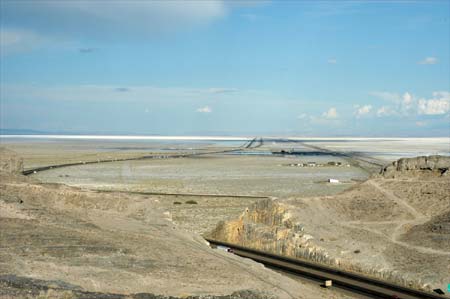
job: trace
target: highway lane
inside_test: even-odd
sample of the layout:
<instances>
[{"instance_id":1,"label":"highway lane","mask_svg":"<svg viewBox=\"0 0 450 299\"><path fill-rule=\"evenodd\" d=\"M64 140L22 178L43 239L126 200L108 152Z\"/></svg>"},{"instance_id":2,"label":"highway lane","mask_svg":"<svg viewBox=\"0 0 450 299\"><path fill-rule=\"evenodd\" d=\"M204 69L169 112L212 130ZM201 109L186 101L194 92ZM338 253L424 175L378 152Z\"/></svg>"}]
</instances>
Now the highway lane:
<instances>
[{"instance_id":1,"label":"highway lane","mask_svg":"<svg viewBox=\"0 0 450 299\"><path fill-rule=\"evenodd\" d=\"M443 299L448 297L413 289L365 276L360 274L349 272L312 262L300 259L295 259L264 252L244 247L237 245L210 239L205 239L211 244L230 248L233 253L242 257L249 258L265 265L271 267L294 274L311 278L322 281L329 280L333 280L333 286L339 287L355 293L374 298L422 299Z\"/></svg>"}]
</instances>

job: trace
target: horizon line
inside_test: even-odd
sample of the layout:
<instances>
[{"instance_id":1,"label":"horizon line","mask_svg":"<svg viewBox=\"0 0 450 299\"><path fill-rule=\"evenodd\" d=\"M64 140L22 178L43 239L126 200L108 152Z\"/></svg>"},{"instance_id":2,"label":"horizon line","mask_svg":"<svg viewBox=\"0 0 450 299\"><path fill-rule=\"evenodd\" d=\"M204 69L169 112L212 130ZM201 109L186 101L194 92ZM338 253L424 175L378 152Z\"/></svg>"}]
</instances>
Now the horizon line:
<instances>
[{"instance_id":1,"label":"horizon line","mask_svg":"<svg viewBox=\"0 0 450 299\"><path fill-rule=\"evenodd\" d=\"M67 139L110 140L186 140L235 141L249 141L255 138L272 139L311 140L327 140L331 139L340 140L398 140L425 139L450 139L450 136L420 137L366 137L362 136L354 137L338 137L336 136L322 137L292 136L260 135L232 136L216 135L111 135L79 134L0 134L0 138L31 139Z\"/></svg>"}]
</instances>

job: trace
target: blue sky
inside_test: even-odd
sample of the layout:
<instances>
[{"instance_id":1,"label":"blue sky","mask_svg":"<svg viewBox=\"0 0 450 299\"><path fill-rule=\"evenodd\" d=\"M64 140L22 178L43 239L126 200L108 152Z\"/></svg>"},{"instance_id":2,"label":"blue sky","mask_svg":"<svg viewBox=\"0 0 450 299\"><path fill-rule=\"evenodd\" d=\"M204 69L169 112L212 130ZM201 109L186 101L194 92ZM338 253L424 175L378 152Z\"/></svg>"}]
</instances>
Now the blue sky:
<instances>
[{"instance_id":1,"label":"blue sky","mask_svg":"<svg viewBox=\"0 0 450 299\"><path fill-rule=\"evenodd\" d=\"M6 128L79 133L193 135L287 135L310 136L450 136L450 1L279 1L267 2L245 1L82 1L53 1L1 0L0 128Z\"/></svg>"}]
</instances>

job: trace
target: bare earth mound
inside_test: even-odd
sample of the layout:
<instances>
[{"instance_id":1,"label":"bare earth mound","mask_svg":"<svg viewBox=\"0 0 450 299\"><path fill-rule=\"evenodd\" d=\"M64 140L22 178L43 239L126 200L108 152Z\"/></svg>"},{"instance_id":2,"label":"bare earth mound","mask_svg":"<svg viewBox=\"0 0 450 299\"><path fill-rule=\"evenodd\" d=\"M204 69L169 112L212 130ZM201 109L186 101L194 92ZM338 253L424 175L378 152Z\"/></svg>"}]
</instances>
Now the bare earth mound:
<instances>
[{"instance_id":1,"label":"bare earth mound","mask_svg":"<svg viewBox=\"0 0 450 299\"><path fill-rule=\"evenodd\" d=\"M427 246L445 251L448 251L450 247L450 210L449 210L439 215L434 217L430 220L423 224L414 226L409 229L405 234L401 236L400 240L419 246L427 247Z\"/></svg>"}]
</instances>

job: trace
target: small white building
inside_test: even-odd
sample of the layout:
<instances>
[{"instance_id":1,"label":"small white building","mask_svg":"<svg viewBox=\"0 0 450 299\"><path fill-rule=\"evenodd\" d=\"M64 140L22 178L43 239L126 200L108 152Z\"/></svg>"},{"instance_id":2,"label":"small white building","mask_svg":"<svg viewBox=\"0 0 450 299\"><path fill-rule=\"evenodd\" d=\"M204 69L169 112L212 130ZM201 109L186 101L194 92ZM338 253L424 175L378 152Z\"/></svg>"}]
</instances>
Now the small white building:
<instances>
[{"instance_id":1,"label":"small white building","mask_svg":"<svg viewBox=\"0 0 450 299\"><path fill-rule=\"evenodd\" d=\"M339 183L339 180L337 179L329 178L328 181L330 183L334 183L335 184Z\"/></svg>"}]
</instances>

